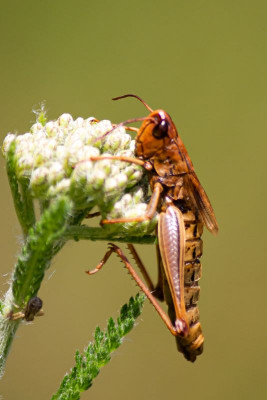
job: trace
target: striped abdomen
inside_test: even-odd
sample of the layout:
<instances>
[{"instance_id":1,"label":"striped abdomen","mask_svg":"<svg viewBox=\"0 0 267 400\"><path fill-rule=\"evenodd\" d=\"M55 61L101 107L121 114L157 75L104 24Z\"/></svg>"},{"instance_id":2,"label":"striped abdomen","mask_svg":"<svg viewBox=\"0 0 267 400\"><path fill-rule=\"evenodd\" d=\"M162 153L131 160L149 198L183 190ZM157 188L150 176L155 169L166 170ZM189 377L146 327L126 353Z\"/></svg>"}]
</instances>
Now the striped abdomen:
<instances>
[{"instance_id":1,"label":"striped abdomen","mask_svg":"<svg viewBox=\"0 0 267 400\"><path fill-rule=\"evenodd\" d=\"M203 345L204 339L199 319L199 312L197 304L199 299L200 289L198 282L201 276L201 267L200 258L202 254L202 243L201 236L203 232L203 223L196 217L192 211L189 210L182 213L185 226L186 237L185 250L184 277L184 294L186 311L189 328L189 333L187 337L183 338L177 337L177 341L178 349L183 352L184 356L191 361L195 361L197 355L201 354L203 350Z\"/></svg>"}]
</instances>

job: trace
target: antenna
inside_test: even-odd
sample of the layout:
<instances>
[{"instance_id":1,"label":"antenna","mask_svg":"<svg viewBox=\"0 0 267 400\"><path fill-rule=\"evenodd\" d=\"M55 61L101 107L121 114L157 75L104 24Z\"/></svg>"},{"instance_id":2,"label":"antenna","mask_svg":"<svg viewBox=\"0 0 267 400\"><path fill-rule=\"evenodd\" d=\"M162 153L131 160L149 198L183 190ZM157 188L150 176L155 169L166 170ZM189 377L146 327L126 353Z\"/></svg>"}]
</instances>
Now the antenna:
<instances>
[{"instance_id":1,"label":"antenna","mask_svg":"<svg viewBox=\"0 0 267 400\"><path fill-rule=\"evenodd\" d=\"M155 122L155 119L151 117L147 116L149 117L143 117L130 119L120 123L115 126L110 130L101 136L95 139L94 142L98 142L96 141L101 140L116 129L122 126L126 125L130 123L141 121L145 121L144 120L148 121Z\"/></svg>"},{"instance_id":2,"label":"antenna","mask_svg":"<svg viewBox=\"0 0 267 400\"><path fill-rule=\"evenodd\" d=\"M117 100L128 97L132 97L136 98L141 102L142 102L145 107L152 113L153 111L139 96L132 94L127 94L125 95L113 98L111 99L113 100Z\"/></svg>"}]
</instances>

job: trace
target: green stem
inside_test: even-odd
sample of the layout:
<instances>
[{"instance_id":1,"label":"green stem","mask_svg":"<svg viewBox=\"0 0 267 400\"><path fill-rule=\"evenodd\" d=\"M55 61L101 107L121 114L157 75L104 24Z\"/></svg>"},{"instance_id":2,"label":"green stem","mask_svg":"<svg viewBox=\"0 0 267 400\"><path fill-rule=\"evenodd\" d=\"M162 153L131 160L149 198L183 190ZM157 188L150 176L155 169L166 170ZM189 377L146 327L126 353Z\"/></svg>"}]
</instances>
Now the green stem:
<instances>
[{"instance_id":1,"label":"green stem","mask_svg":"<svg viewBox=\"0 0 267 400\"><path fill-rule=\"evenodd\" d=\"M28 232L30 228L36 223L34 207L33 199L28 187L29 185L29 180L27 179L23 179L25 180L20 181L20 188L23 207L23 214L26 227L27 231Z\"/></svg>"},{"instance_id":2,"label":"green stem","mask_svg":"<svg viewBox=\"0 0 267 400\"><path fill-rule=\"evenodd\" d=\"M37 294L46 270L49 267L51 260L55 253L54 248L57 244L67 226L66 223L67 217L71 210L71 203L69 199L63 197L59 199L46 210L34 227L30 230L25 244L18 259L13 276L12 282L2 305L2 313L0 316L0 376L2 375L7 355L16 330L19 324L18 320L15 322L6 317L12 312L23 309L29 300ZM62 247L58 246L58 250Z\"/></svg>"},{"instance_id":3,"label":"green stem","mask_svg":"<svg viewBox=\"0 0 267 400\"><path fill-rule=\"evenodd\" d=\"M19 189L19 186L18 181L16 175L16 171L15 148L15 142L13 142L10 146L8 153L6 167L7 165L7 173L14 204L16 213L21 226L23 232L24 238L27 236L28 228L29 228L27 222L25 218L24 210L24 206Z\"/></svg>"},{"instance_id":4,"label":"green stem","mask_svg":"<svg viewBox=\"0 0 267 400\"><path fill-rule=\"evenodd\" d=\"M71 209L71 203L69 199L65 198L59 198L56 202L51 205L42 215L34 227L29 232L26 243L23 247L21 254L18 259L14 274L12 289L15 303L20 307L28 301L32 297L36 295L38 291L46 269L49 267L53 253L54 255L53 249L59 239L67 227L66 222L67 216Z\"/></svg>"},{"instance_id":5,"label":"green stem","mask_svg":"<svg viewBox=\"0 0 267 400\"><path fill-rule=\"evenodd\" d=\"M5 308L3 308L0 317L0 379L4 372L4 368L7 356L14 337L17 329L20 323L20 320L12 321L5 317ZM12 290L11 286L6 293L5 298L3 302L3 307L8 304L12 304L13 295L12 294Z\"/></svg>"},{"instance_id":6,"label":"green stem","mask_svg":"<svg viewBox=\"0 0 267 400\"><path fill-rule=\"evenodd\" d=\"M41 215L49 206L50 202L51 201L47 199L45 200L40 200L39 205L40 203L40 209Z\"/></svg>"},{"instance_id":7,"label":"green stem","mask_svg":"<svg viewBox=\"0 0 267 400\"><path fill-rule=\"evenodd\" d=\"M133 236L125 234L122 236L119 235L119 233L114 233L106 232L105 229L97 227L89 227L85 225L79 226L69 226L62 235L67 240L71 239L76 240L89 240L96 241L100 240L107 241L114 241L126 243L145 244L156 244L157 242L156 236L152 235L146 235L141 237L139 236Z\"/></svg>"}]
</instances>

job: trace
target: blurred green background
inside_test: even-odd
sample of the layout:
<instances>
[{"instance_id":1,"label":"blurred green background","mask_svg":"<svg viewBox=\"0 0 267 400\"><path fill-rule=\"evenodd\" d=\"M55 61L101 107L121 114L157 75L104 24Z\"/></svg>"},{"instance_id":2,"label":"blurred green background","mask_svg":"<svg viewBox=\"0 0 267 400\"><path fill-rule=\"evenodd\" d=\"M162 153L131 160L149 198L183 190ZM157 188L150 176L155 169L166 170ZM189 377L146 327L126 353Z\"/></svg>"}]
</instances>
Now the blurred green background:
<instances>
[{"instance_id":1,"label":"blurred green background","mask_svg":"<svg viewBox=\"0 0 267 400\"><path fill-rule=\"evenodd\" d=\"M8 131L25 133L34 120L31 110L45 99L50 120L66 111L75 116L105 118L116 122L147 115L147 110L132 98L113 103L110 98L127 93L139 94L152 108L163 108L171 114L193 161L198 175L212 202L220 225L218 238L205 233L200 309L205 338L205 351L195 364L189 364L176 350L175 342L148 301L137 326L98 377L83 399L160 399L165 398L208 399L263 399L266 394L266 277L266 191L267 39L267 4L265 0L243 1L156 1L49 1L7 1L1 5L0 21L1 60L0 65L0 128L1 142ZM82 350L91 338L97 324L105 328L108 316L117 316L120 308L138 290L114 255L103 271L95 276L87 277L83 270L97 265L106 248L106 243L72 242L57 256L42 285L40 296L44 302L45 317L36 319L34 324L21 326L14 342L0 386L0 393L4 399L49 400L64 375L73 365L75 349ZM21 245L21 234L12 203L3 160L1 158L1 292L5 293L12 268ZM156 267L153 246L138 246L144 261L155 276Z\"/></svg>"}]
</instances>

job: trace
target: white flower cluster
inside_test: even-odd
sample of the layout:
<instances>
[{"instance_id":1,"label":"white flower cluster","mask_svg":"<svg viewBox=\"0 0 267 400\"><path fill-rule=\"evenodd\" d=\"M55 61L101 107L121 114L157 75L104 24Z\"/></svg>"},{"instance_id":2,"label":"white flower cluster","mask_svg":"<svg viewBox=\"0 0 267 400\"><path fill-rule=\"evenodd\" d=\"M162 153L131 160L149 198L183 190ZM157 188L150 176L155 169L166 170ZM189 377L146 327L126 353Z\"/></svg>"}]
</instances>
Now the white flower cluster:
<instances>
[{"instance_id":1,"label":"white flower cluster","mask_svg":"<svg viewBox=\"0 0 267 400\"><path fill-rule=\"evenodd\" d=\"M139 188L132 192L133 193L128 193L122 196L120 200L115 203L113 208L109 215L109 218L112 219L124 217L125 218L136 218L144 215L147 209L147 204L143 202L143 192L142 188ZM134 227L134 234L149 232L154 229L157 222L157 213L152 220L146 220L141 223L137 225L134 223L128 223L122 226L122 230L128 232Z\"/></svg>"},{"instance_id":2,"label":"white flower cluster","mask_svg":"<svg viewBox=\"0 0 267 400\"><path fill-rule=\"evenodd\" d=\"M11 143L15 142L16 175L18 180L28 180L30 190L34 198L49 200L61 194L70 195L77 208L85 208L96 204L102 213L108 217L123 217L143 214L148 206L143 202L143 192L141 188L133 189L134 185L142 179L144 169L136 164L104 159L94 162L90 157L110 155L134 157L135 141L126 133L125 128L120 126L115 129L111 122L107 120L99 121L92 117L87 119L79 118L74 120L70 114L63 114L55 121L50 121L43 125L39 122L35 123L27 134L20 135L8 134L5 138L2 149L4 155L7 159ZM121 197L126 189L130 193ZM102 136L110 131L107 135Z\"/></svg>"}]
</instances>

